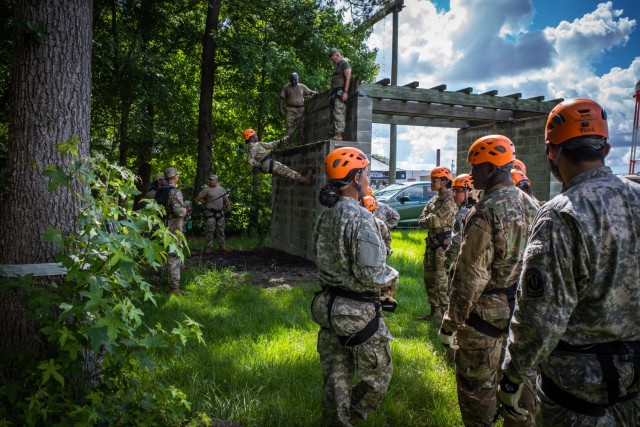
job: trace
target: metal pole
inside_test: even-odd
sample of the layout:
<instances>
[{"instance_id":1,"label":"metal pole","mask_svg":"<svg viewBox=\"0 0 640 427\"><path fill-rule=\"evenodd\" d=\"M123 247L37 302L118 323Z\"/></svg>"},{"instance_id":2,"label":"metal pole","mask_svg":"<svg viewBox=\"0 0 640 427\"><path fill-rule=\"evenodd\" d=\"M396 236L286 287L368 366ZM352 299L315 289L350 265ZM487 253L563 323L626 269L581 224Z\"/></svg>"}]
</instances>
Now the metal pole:
<instances>
[{"instance_id":1,"label":"metal pole","mask_svg":"<svg viewBox=\"0 0 640 427\"><path fill-rule=\"evenodd\" d=\"M392 48L391 86L397 86L398 52L398 42L399 12L402 7L401 2L396 2L396 7L393 13L393 25ZM392 184L396 182L397 141L397 124L390 124L390 144L389 167L389 183Z\"/></svg>"}]
</instances>

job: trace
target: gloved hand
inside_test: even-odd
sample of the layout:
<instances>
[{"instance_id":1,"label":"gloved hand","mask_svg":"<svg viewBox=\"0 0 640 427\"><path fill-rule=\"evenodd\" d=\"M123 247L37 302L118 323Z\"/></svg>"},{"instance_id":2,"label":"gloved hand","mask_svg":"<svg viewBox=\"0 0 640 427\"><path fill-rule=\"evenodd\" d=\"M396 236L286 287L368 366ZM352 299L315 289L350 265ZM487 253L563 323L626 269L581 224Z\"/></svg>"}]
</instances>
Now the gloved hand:
<instances>
[{"instance_id":1,"label":"gloved hand","mask_svg":"<svg viewBox=\"0 0 640 427\"><path fill-rule=\"evenodd\" d=\"M459 347L456 342L455 340L456 334L456 332L449 332L441 328L438 336L440 340L443 344L446 347L450 349L458 349Z\"/></svg>"},{"instance_id":2,"label":"gloved hand","mask_svg":"<svg viewBox=\"0 0 640 427\"><path fill-rule=\"evenodd\" d=\"M524 383L514 383L506 375L503 375L499 385L497 396L506 411L519 421L525 421L528 414L528 411L518 406L519 401L524 387Z\"/></svg>"},{"instance_id":3,"label":"gloved hand","mask_svg":"<svg viewBox=\"0 0 640 427\"><path fill-rule=\"evenodd\" d=\"M447 272L451 272L450 271L452 267L452 262L449 260L445 260L444 263L444 267Z\"/></svg>"}]
</instances>

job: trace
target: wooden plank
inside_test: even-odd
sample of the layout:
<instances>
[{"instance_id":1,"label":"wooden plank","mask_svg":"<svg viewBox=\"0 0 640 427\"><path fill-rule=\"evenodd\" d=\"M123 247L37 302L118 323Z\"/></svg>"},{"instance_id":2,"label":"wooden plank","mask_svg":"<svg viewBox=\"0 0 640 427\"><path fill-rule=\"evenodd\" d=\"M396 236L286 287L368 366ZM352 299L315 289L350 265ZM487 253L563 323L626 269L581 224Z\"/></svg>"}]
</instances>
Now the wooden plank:
<instances>
[{"instance_id":1,"label":"wooden plank","mask_svg":"<svg viewBox=\"0 0 640 427\"><path fill-rule=\"evenodd\" d=\"M522 98L522 93L512 93L514 94L505 95L505 97L510 98L518 99Z\"/></svg>"},{"instance_id":2,"label":"wooden plank","mask_svg":"<svg viewBox=\"0 0 640 427\"><path fill-rule=\"evenodd\" d=\"M408 83L402 86L406 87L417 88L419 86L419 82L418 81L415 81Z\"/></svg>"},{"instance_id":3,"label":"wooden plank","mask_svg":"<svg viewBox=\"0 0 640 427\"><path fill-rule=\"evenodd\" d=\"M498 94L498 90L490 90L492 91L488 91L481 94L482 95L494 96Z\"/></svg>"},{"instance_id":4,"label":"wooden plank","mask_svg":"<svg viewBox=\"0 0 640 427\"><path fill-rule=\"evenodd\" d=\"M390 100L372 99L372 109L374 114L394 114L402 116L423 117L438 117L456 119L475 120L485 122L495 122L506 121L514 118L513 112L509 110L500 110L457 106L453 106L412 102L407 102L395 100Z\"/></svg>"},{"instance_id":5,"label":"wooden plank","mask_svg":"<svg viewBox=\"0 0 640 427\"><path fill-rule=\"evenodd\" d=\"M362 83L360 87L366 95L372 98L401 100L441 104L500 109L548 114L555 105L555 103L547 102L541 102L530 100L517 100L512 98L474 94L465 94L456 92L442 91L438 91L433 89L415 88L410 88L399 86L389 86L385 87L368 83Z\"/></svg>"},{"instance_id":6,"label":"wooden plank","mask_svg":"<svg viewBox=\"0 0 640 427\"><path fill-rule=\"evenodd\" d=\"M467 94L471 94L469 93L473 92L473 88L471 87L465 87L467 88L460 89L455 92L459 92Z\"/></svg>"},{"instance_id":7,"label":"wooden plank","mask_svg":"<svg viewBox=\"0 0 640 427\"><path fill-rule=\"evenodd\" d=\"M471 122L463 120L450 120L438 118L414 117L399 116L383 114L372 114L372 123L418 126L434 127L453 128L462 128L471 126Z\"/></svg>"},{"instance_id":8,"label":"wooden plank","mask_svg":"<svg viewBox=\"0 0 640 427\"><path fill-rule=\"evenodd\" d=\"M384 78L376 82L376 84L384 85L385 86L390 84L390 79L388 78Z\"/></svg>"},{"instance_id":9,"label":"wooden plank","mask_svg":"<svg viewBox=\"0 0 640 427\"><path fill-rule=\"evenodd\" d=\"M445 91L447 87L447 85L446 84L442 84L431 88L433 90L441 91Z\"/></svg>"},{"instance_id":10,"label":"wooden plank","mask_svg":"<svg viewBox=\"0 0 640 427\"><path fill-rule=\"evenodd\" d=\"M538 96L529 98L527 99L538 101L543 101L545 98L545 96Z\"/></svg>"}]
</instances>

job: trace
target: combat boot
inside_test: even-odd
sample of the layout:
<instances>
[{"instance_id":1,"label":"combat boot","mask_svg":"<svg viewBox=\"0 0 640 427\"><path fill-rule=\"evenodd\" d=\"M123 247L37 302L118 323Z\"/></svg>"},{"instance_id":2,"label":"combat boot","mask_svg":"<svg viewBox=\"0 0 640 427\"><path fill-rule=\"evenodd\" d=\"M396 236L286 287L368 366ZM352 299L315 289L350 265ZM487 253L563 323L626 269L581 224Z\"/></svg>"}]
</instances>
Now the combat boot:
<instances>
[{"instance_id":1,"label":"combat boot","mask_svg":"<svg viewBox=\"0 0 640 427\"><path fill-rule=\"evenodd\" d=\"M308 185L313 185L314 183L314 174L312 169L310 168L307 172L305 176L305 184Z\"/></svg>"},{"instance_id":2,"label":"combat boot","mask_svg":"<svg viewBox=\"0 0 640 427\"><path fill-rule=\"evenodd\" d=\"M343 139L342 134L340 133L336 133L335 135L330 138L330 140L337 141L342 141Z\"/></svg>"},{"instance_id":3,"label":"combat boot","mask_svg":"<svg viewBox=\"0 0 640 427\"><path fill-rule=\"evenodd\" d=\"M437 306L433 308L431 313L430 315L431 319L439 321L441 321L443 316L443 313L440 307L438 306Z\"/></svg>"}]
</instances>

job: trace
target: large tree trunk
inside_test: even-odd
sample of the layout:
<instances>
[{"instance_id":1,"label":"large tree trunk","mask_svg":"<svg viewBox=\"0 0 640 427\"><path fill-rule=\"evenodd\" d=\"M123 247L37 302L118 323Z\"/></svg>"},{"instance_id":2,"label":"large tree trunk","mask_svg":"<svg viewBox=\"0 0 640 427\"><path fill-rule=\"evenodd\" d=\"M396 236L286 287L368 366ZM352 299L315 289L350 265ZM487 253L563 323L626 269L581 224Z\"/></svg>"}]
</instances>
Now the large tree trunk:
<instances>
[{"instance_id":1,"label":"large tree trunk","mask_svg":"<svg viewBox=\"0 0 640 427\"><path fill-rule=\"evenodd\" d=\"M207 182L207 176L211 173L213 140L212 123L213 98L216 66L215 61L216 49L215 34L218 24L221 0L210 0L208 6L204 37L203 38L203 48L201 68L201 84L199 108L198 135L198 152L196 178L194 185L194 199L200 190Z\"/></svg>"},{"instance_id":2,"label":"large tree trunk","mask_svg":"<svg viewBox=\"0 0 640 427\"><path fill-rule=\"evenodd\" d=\"M55 144L76 135L80 140L80 155L88 155L89 148L91 74L92 0L21 0L16 3L16 11L10 106L10 134L8 159L9 186L6 201L0 208L0 264L29 264L55 261L56 245L42 243L41 238L47 227L58 227L64 232L72 231L74 208L72 194L61 188L52 193L47 190L49 179L43 176L43 167L52 164L61 165L70 161L56 150ZM0 355L12 349L34 353L38 351L37 340L33 339L36 328L26 315L20 294L0 294ZM13 377L15 366L4 365L1 373Z\"/></svg>"}]
</instances>

